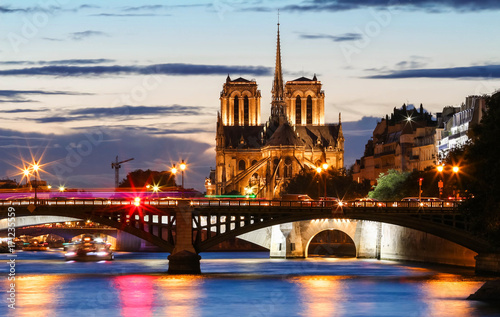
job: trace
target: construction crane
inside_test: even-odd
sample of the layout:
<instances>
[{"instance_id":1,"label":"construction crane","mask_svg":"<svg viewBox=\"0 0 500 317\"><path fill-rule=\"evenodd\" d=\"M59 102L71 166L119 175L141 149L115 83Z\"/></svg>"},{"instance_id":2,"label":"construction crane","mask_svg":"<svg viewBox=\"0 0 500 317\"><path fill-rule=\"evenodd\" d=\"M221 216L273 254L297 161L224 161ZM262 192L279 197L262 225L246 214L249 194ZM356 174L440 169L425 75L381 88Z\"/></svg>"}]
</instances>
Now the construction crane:
<instances>
[{"instance_id":1,"label":"construction crane","mask_svg":"<svg viewBox=\"0 0 500 317\"><path fill-rule=\"evenodd\" d=\"M119 182L119 170L121 167L120 163L121 164L135 159L133 158L132 158L122 161L119 162L118 160L118 156L116 156L116 161L111 163L111 167L115 169L115 188L118 188Z\"/></svg>"}]
</instances>

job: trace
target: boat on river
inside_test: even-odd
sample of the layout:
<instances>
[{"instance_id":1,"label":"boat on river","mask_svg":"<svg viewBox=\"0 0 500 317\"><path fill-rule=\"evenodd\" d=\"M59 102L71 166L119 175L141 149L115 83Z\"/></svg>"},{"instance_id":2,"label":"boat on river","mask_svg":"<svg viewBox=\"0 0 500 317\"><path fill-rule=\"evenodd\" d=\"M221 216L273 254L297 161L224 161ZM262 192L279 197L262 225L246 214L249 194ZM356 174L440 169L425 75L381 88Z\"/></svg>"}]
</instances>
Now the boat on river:
<instances>
[{"instance_id":1,"label":"boat on river","mask_svg":"<svg viewBox=\"0 0 500 317\"><path fill-rule=\"evenodd\" d=\"M66 246L65 260L68 261L72 260L79 261L93 261L110 260L114 260L114 253L110 248L111 244L104 242L99 239L94 239L90 236L84 236L82 240Z\"/></svg>"}]
</instances>

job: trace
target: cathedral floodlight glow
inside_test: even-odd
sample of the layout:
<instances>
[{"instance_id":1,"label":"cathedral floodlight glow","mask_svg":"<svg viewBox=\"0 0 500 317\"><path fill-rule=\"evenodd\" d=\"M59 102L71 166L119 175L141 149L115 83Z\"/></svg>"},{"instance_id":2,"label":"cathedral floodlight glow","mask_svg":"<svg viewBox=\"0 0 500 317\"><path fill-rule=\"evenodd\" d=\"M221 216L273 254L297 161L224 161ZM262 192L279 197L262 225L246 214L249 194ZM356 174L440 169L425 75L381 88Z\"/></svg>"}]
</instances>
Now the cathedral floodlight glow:
<instances>
[{"instance_id":1,"label":"cathedral floodlight glow","mask_svg":"<svg viewBox=\"0 0 500 317\"><path fill-rule=\"evenodd\" d=\"M261 114L260 108L261 94L256 82L242 78L232 80L228 74L220 96L220 111L217 118L216 143L216 167L205 182L208 195L218 195L230 193L246 194L250 190L258 197L271 199L279 197L283 186L287 181L305 169L313 169L324 164L332 168L342 169L344 160L344 140L340 115L338 124L324 124L325 113L324 94L321 83L314 74L312 79L304 77L289 81L284 84L281 63L280 37L278 24L275 73L272 90L271 115L265 124L260 124Z\"/></svg>"}]
</instances>

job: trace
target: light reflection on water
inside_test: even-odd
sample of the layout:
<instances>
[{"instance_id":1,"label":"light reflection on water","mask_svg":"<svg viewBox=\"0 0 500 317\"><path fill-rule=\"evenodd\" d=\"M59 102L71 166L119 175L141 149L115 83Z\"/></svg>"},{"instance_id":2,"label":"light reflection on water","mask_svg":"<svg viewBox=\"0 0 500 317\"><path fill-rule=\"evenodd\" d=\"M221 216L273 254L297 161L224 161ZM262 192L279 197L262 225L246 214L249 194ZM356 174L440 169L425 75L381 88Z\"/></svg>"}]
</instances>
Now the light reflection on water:
<instances>
[{"instance_id":1,"label":"light reflection on water","mask_svg":"<svg viewBox=\"0 0 500 317\"><path fill-rule=\"evenodd\" d=\"M394 262L350 259L318 259L292 260L268 259L266 253L218 253L202 254L202 275L166 275L167 263L165 253L117 253L117 261L107 262L66 263L55 253L20 254L16 267L16 312L11 316L123 316L127 317L178 316L416 316L500 316L500 308L464 299L479 288L486 279L471 275L470 271L439 269L402 265ZM0 284L2 298L7 298L8 282L6 278ZM0 316L10 313L6 303L0 307ZM8 266L0 266L0 272L7 272Z\"/></svg>"}]
</instances>

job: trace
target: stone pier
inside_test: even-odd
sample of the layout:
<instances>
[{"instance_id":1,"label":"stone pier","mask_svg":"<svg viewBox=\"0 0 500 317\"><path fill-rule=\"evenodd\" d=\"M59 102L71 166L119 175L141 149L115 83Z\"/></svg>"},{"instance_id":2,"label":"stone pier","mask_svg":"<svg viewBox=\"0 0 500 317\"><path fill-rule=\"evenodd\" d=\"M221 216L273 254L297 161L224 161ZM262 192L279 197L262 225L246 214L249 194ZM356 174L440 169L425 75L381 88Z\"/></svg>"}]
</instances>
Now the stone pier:
<instances>
[{"instance_id":1,"label":"stone pier","mask_svg":"<svg viewBox=\"0 0 500 317\"><path fill-rule=\"evenodd\" d=\"M192 208L189 200L179 200L176 210L176 238L174 250L168 257L169 262L168 273L173 274L201 274L200 265L200 260L201 258L197 253L192 244L193 239L192 232Z\"/></svg>"},{"instance_id":2,"label":"stone pier","mask_svg":"<svg viewBox=\"0 0 500 317\"><path fill-rule=\"evenodd\" d=\"M475 271L479 274L491 274L500 275L500 253L479 253L475 258L476 262Z\"/></svg>"}]
</instances>

